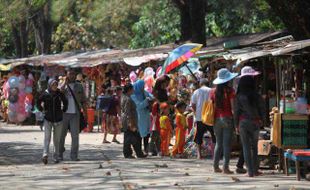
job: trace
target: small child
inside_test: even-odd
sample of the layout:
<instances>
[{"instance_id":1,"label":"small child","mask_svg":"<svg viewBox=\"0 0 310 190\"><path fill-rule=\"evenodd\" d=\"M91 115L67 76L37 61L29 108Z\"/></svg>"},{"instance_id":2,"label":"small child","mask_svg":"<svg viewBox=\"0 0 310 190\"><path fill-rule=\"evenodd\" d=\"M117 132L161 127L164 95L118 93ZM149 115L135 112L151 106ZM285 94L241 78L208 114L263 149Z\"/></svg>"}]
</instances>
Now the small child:
<instances>
[{"instance_id":1,"label":"small child","mask_svg":"<svg viewBox=\"0 0 310 190\"><path fill-rule=\"evenodd\" d=\"M158 102L154 102L152 106L151 118L152 120L151 130L151 134L150 151L152 152L152 156L157 156L160 151L160 106Z\"/></svg>"},{"instance_id":2,"label":"small child","mask_svg":"<svg viewBox=\"0 0 310 190\"><path fill-rule=\"evenodd\" d=\"M185 139L186 133L186 129L188 128L185 115L184 114L184 113L186 109L186 104L183 102L178 102L176 105L176 116L175 120L176 126L175 134L176 138L175 144L172 150L171 155L171 156L175 157L176 155L177 154L182 155L184 152Z\"/></svg>"},{"instance_id":3,"label":"small child","mask_svg":"<svg viewBox=\"0 0 310 190\"><path fill-rule=\"evenodd\" d=\"M169 146L171 138L172 128L171 123L169 118L169 114L170 110L169 109L169 105L166 103L162 103L160 106L161 111L160 124L160 135L161 143L160 147L162 155L163 156L169 156Z\"/></svg>"}]
</instances>

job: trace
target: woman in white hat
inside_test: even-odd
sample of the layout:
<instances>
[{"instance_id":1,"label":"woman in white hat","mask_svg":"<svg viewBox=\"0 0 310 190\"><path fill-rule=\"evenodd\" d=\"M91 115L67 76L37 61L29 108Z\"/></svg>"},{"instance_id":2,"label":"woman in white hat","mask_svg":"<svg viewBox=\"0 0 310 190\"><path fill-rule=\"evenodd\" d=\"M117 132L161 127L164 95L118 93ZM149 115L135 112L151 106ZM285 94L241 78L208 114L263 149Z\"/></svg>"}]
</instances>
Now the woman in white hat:
<instances>
[{"instance_id":1,"label":"woman in white hat","mask_svg":"<svg viewBox=\"0 0 310 190\"><path fill-rule=\"evenodd\" d=\"M213 165L215 173L220 173L222 172L226 174L232 174L233 172L229 170L229 165L231 149L231 145L233 130L234 130L233 125L233 103L235 96L235 92L233 88L229 86L229 82L233 79L239 74L235 73L231 73L227 68L221 68L217 74L217 78L213 82L213 84L217 85L214 93L211 94L211 98L215 103L215 119L214 130L216 138L216 143L214 157L214 161ZM223 170L219 169L219 163L222 152L224 157Z\"/></svg>"}]
</instances>

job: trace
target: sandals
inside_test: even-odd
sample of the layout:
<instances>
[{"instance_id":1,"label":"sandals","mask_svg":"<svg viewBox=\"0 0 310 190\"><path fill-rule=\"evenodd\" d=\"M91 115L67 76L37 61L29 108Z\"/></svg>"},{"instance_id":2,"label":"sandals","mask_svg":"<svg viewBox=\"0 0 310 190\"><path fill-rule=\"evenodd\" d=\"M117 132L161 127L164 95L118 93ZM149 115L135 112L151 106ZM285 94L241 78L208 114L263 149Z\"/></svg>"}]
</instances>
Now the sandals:
<instances>
[{"instance_id":1,"label":"sandals","mask_svg":"<svg viewBox=\"0 0 310 190\"><path fill-rule=\"evenodd\" d=\"M263 175L263 173L259 171L258 170L255 174L254 172L254 176L259 176Z\"/></svg>"},{"instance_id":2,"label":"sandals","mask_svg":"<svg viewBox=\"0 0 310 190\"><path fill-rule=\"evenodd\" d=\"M230 169L223 169L223 173L226 174L234 174L234 172L229 170Z\"/></svg>"},{"instance_id":3,"label":"sandals","mask_svg":"<svg viewBox=\"0 0 310 190\"><path fill-rule=\"evenodd\" d=\"M47 165L48 161L48 156L43 156L42 161L44 164L45 165Z\"/></svg>"},{"instance_id":4,"label":"sandals","mask_svg":"<svg viewBox=\"0 0 310 190\"><path fill-rule=\"evenodd\" d=\"M214 168L214 173L222 173L223 171L219 168Z\"/></svg>"},{"instance_id":5,"label":"sandals","mask_svg":"<svg viewBox=\"0 0 310 190\"><path fill-rule=\"evenodd\" d=\"M119 144L121 143L119 141L115 139L116 140L112 140L112 142Z\"/></svg>"},{"instance_id":6,"label":"sandals","mask_svg":"<svg viewBox=\"0 0 310 190\"><path fill-rule=\"evenodd\" d=\"M104 141L101 143L107 144L108 143L112 143L106 140L102 140Z\"/></svg>"}]
</instances>

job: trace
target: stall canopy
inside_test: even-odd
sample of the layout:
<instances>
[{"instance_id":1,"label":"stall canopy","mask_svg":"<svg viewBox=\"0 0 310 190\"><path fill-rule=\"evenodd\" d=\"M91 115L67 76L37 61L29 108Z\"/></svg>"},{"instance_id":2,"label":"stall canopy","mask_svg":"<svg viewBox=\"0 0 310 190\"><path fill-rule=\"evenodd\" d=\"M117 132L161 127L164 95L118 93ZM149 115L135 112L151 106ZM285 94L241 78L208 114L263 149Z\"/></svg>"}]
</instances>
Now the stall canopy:
<instances>
[{"instance_id":1,"label":"stall canopy","mask_svg":"<svg viewBox=\"0 0 310 190\"><path fill-rule=\"evenodd\" d=\"M40 66L57 65L69 67L93 67L104 64L123 63L132 66L138 66L144 63L152 61L161 61L165 60L170 52L180 44L167 44L151 48L131 50L105 49L83 52L82 51L68 52L50 55L42 55L19 59L2 59L0 63L0 70L8 70L17 66L21 65ZM310 40L297 41L293 41L293 38L285 31L276 31L278 32L261 33L238 36L218 38L211 38L207 39L207 47L202 49L195 54L200 59L215 59L232 60L240 63L258 57L269 55L273 56L287 53L310 46Z\"/></svg>"},{"instance_id":2,"label":"stall canopy","mask_svg":"<svg viewBox=\"0 0 310 190\"><path fill-rule=\"evenodd\" d=\"M237 65L251 59L266 56L277 56L287 54L293 52L297 50L301 50L305 48L310 46L310 41L309 39L307 40L298 41L286 42L288 43L282 45L282 47L267 48L265 47L253 49L246 49L243 51L237 51L228 53L223 55L223 57L227 60L236 60Z\"/></svg>"}]
</instances>

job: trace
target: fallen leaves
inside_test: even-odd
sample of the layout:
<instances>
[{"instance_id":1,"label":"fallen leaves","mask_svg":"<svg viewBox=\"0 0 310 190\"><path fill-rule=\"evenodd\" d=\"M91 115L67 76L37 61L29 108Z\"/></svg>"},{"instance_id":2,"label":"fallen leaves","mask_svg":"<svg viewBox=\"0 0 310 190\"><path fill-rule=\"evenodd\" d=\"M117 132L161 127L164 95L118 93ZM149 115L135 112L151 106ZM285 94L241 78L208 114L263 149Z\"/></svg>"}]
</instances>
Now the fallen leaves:
<instances>
[{"instance_id":1,"label":"fallen leaves","mask_svg":"<svg viewBox=\"0 0 310 190\"><path fill-rule=\"evenodd\" d=\"M160 164L155 164L155 167L160 168L168 168L168 165L164 163L165 164L159 165Z\"/></svg>"},{"instance_id":2,"label":"fallen leaves","mask_svg":"<svg viewBox=\"0 0 310 190\"><path fill-rule=\"evenodd\" d=\"M295 190L297 189L293 186L291 186L289 190Z\"/></svg>"},{"instance_id":3,"label":"fallen leaves","mask_svg":"<svg viewBox=\"0 0 310 190\"><path fill-rule=\"evenodd\" d=\"M106 176L111 176L111 172L109 170L107 173L106 171Z\"/></svg>"},{"instance_id":4,"label":"fallen leaves","mask_svg":"<svg viewBox=\"0 0 310 190\"><path fill-rule=\"evenodd\" d=\"M130 190L137 189L136 184L130 183L124 183L124 189L126 190Z\"/></svg>"},{"instance_id":5,"label":"fallen leaves","mask_svg":"<svg viewBox=\"0 0 310 190\"><path fill-rule=\"evenodd\" d=\"M240 182L241 180L239 178L235 177L231 177L231 179L235 182Z\"/></svg>"},{"instance_id":6,"label":"fallen leaves","mask_svg":"<svg viewBox=\"0 0 310 190\"><path fill-rule=\"evenodd\" d=\"M274 184L274 187L279 187L279 184Z\"/></svg>"}]
</instances>

